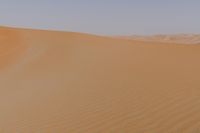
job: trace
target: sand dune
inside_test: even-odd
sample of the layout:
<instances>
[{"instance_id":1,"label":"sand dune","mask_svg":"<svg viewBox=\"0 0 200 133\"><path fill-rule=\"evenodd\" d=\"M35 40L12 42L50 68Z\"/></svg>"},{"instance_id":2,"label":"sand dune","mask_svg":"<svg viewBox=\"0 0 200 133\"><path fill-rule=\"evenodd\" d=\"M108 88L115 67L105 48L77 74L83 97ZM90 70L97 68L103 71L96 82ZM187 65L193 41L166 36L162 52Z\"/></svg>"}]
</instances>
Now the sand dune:
<instances>
[{"instance_id":1,"label":"sand dune","mask_svg":"<svg viewBox=\"0 0 200 133\"><path fill-rule=\"evenodd\" d=\"M0 114L0 132L5 133L195 133L200 132L200 81L200 45L188 45L172 43L151 42L138 40L117 39L77 33L19 29L0 27L0 105L1 109Z\"/></svg>"},{"instance_id":2,"label":"sand dune","mask_svg":"<svg viewBox=\"0 0 200 133\"><path fill-rule=\"evenodd\" d=\"M188 44L200 44L200 35L198 34L173 34L175 35L171 34L173 35L158 35L144 36L140 36L136 35L132 36L117 36L117 38L129 39L134 40L149 41L163 42L166 43L173 43Z\"/></svg>"}]
</instances>

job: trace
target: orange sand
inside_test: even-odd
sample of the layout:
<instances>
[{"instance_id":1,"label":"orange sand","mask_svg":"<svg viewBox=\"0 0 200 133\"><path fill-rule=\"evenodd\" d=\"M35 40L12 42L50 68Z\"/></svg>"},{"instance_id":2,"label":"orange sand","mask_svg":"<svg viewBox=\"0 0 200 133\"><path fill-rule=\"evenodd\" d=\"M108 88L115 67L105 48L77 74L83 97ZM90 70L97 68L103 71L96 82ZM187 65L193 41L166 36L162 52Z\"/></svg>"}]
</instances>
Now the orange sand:
<instances>
[{"instance_id":1,"label":"orange sand","mask_svg":"<svg viewBox=\"0 0 200 133\"><path fill-rule=\"evenodd\" d=\"M111 38L77 33L35 30L16 29L1 27L0 32L0 133L196 133L200 132L200 45L189 45L151 41L131 40Z\"/></svg>"}]
</instances>

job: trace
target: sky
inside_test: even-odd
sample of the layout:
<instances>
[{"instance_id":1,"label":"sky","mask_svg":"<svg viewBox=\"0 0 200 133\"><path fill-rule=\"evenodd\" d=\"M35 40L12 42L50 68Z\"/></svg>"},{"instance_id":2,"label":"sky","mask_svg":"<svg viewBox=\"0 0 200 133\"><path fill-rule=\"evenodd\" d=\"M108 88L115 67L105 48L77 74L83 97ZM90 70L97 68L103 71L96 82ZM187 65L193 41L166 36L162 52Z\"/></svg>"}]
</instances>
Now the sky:
<instances>
[{"instance_id":1,"label":"sky","mask_svg":"<svg viewBox=\"0 0 200 133\"><path fill-rule=\"evenodd\" d=\"M88 33L102 35L131 35L172 34L185 33L192 34L190 33L199 34L200 32L200 0L0 0L0 26L6 26L28 28L39 29L58 30Z\"/></svg>"}]
</instances>

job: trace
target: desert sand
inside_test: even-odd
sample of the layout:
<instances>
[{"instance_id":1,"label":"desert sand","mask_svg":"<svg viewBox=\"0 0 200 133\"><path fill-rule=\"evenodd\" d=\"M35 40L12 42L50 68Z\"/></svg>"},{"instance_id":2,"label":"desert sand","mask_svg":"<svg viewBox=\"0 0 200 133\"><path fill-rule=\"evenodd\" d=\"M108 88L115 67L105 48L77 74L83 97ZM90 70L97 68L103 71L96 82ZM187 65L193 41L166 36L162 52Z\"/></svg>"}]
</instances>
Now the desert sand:
<instances>
[{"instance_id":1,"label":"desert sand","mask_svg":"<svg viewBox=\"0 0 200 133\"><path fill-rule=\"evenodd\" d=\"M200 133L200 45L189 45L172 42L149 41L125 39L116 38L69 32L22 29L2 27L0 29L0 133Z\"/></svg>"}]
</instances>

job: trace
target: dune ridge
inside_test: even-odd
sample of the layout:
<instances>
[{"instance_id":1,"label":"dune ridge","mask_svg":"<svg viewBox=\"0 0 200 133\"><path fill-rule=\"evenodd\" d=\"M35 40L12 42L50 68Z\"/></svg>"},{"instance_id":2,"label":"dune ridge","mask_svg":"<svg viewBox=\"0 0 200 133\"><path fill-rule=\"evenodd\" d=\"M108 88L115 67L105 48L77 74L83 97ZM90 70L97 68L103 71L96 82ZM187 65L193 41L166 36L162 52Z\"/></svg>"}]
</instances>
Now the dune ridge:
<instances>
[{"instance_id":1,"label":"dune ridge","mask_svg":"<svg viewBox=\"0 0 200 133\"><path fill-rule=\"evenodd\" d=\"M69 32L62 32L38 30L30 30L4 27L0 27L0 104L1 108L0 115L0 132L7 133L28 133L32 132L41 133L59 133L63 132L70 133L143 133L147 132L164 133L195 133L200 131L200 109L199 105L200 85L199 79L200 71L200 45L181 45L178 43L170 43L156 41L130 40Z\"/></svg>"}]
</instances>

